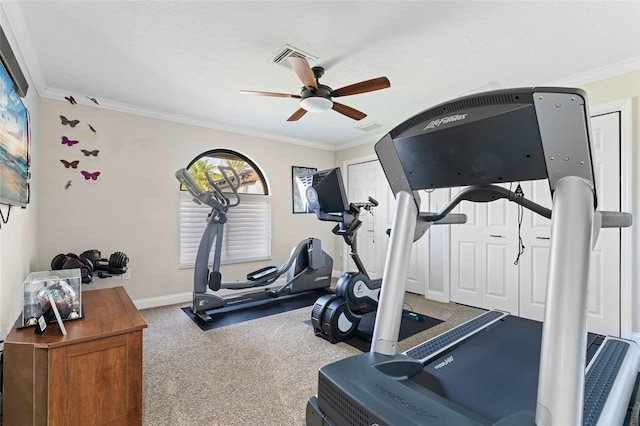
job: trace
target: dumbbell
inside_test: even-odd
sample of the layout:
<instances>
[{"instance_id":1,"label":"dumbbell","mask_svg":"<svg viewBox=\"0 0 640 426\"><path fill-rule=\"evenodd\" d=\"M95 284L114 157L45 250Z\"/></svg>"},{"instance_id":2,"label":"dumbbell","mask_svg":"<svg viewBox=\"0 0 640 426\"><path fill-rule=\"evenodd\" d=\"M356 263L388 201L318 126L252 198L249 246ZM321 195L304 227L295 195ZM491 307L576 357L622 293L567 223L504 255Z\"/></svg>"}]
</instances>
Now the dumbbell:
<instances>
[{"instance_id":1,"label":"dumbbell","mask_svg":"<svg viewBox=\"0 0 640 426\"><path fill-rule=\"evenodd\" d=\"M54 257L51 262L51 270L72 269L80 269L81 275L82 283L87 284L91 282L93 277L94 267L93 262L83 255L79 256L73 253L69 253L65 254L59 254Z\"/></svg>"},{"instance_id":2,"label":"dumbbell","mask_svg":"<svg viewBox=\"0 0 640 426\"><path fill-rule=\"evenodd\" d=\"M110 255L109 259L101 258L101 252L95 249L84 251L81 255L92 261L94 266L94 270L97 271L106 272L107 274L99 274L100 278L105 278L109 276L108 274L122 274L126 272L129 259L125 253L117 251Z\"/></svg>"}]
</instances>

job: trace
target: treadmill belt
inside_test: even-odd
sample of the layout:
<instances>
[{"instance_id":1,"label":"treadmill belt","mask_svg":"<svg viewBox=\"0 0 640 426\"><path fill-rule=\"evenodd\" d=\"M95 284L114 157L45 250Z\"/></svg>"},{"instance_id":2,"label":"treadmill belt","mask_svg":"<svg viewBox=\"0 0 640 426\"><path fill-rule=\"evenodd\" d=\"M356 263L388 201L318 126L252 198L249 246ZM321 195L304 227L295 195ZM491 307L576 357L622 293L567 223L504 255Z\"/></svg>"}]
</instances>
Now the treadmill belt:
<instances>
[{"instance_id":1,"label":"treadmill belt","mask_svg":"<svg viewBox=\"0 0 640 426\"><path fill-rule=\"evenodd\" d=\"M482 332L464 343L440 356L425 366L424 370L410 379L415 382L493 422L521 410L535 410L542 329L542 324L538 322L510 316L490 327L490 332ZM590 334L587 342L588 348L601 342L598 336ZM588 349L589 359L595 351Z\"/></svg>"}]
</instances>

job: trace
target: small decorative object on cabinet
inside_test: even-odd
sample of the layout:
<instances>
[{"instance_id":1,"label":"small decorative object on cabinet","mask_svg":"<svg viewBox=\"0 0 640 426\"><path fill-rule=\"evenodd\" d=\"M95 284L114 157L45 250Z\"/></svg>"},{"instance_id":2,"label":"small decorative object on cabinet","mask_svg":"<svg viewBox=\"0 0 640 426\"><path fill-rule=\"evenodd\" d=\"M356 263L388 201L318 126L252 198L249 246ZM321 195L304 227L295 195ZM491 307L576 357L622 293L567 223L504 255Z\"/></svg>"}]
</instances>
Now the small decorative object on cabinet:
<instances>
[{"instance_id":1,"label":"small decorative object on cabinet","mask_svg":"<svg viewBox=\"0 0 640 426\"><path fill-rule=\"evenodd\" d=\"M4 344L4 423L8 425L127 425L142 425L142 334L147 325L122 286L108 289L85 291L82 296L83 318L66 323L67 335L63 336L59 331L57 323L50 325L43 335L34 334L33 328L21 328L22 316L17 320L16 326L7 337Z\"/></svg>"},{"instance_id":2,"label":"small decorative object on cabinet","mask_svg":"<svg viewBox=\"0 0 640 426\"><path fill-rule=\"evenodd\" d=\"M82 286L80 269L65 269L54 271L36 272L29 274L23 285L23 309L22 322L17 327L35 326L38 318L52 307L48 296L51 295L63 321L82 318Z\"/></svg>"}]
</instances>

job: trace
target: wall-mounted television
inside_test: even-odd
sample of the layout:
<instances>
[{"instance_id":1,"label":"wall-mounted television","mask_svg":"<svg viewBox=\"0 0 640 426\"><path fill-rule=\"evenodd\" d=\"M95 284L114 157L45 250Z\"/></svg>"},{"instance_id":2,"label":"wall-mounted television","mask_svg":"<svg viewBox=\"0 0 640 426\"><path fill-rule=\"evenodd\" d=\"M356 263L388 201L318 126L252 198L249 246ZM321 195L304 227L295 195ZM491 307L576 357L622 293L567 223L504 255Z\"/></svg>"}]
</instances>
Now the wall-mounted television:
<instances>
[{"instance_id":1,"label":"wall-mounted television","mask_svg":"<svg viewBox=\"0 0 640 426\"><path fill-rule=\"evenodd\" d=\"M30 134L28 113L14 87L11 79L4 66L0 63L0 203L24 207L29 203L29 186L28 182L29 174L29 144Z\"/></svg>"}]
</instances>

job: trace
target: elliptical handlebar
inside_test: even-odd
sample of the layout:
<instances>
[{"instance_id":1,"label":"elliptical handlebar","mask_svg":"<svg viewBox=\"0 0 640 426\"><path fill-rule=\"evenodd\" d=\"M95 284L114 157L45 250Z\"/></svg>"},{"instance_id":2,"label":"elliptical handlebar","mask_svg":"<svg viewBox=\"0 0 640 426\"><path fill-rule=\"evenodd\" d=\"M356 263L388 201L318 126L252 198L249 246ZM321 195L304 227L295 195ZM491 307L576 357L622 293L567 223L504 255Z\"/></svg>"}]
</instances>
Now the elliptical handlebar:
<instances>
[{"instance_id":1,"label":"elliptical handlebar","mask_svg":"<svg viewBox=\"0 0 640 426\"><path fill-rule=\"evenodd\" d=\"M197 203L206 205L218 211L226 211L230 207L236 207L240 202L240 197L238 193L238 189L240 185L240 178L235 169L231 167L220 165L218 168L223 179L231 190L233 195L233 201L228 197L225 194L211 177L209 173L205 174L209 188L209 191L202 188L185 168L180 169L174 174L180 183L184 185Z\"/></svg>"},{"instance_id":2,"label":"elliptical handlebar","mask_svg":"<svg viewBox=\"0 0 640 426\"><path fill-rule=\"evenodd\" d=\"M188 172L184 167L175 172L175 176L179 181L180 183L184 185L187 189L195 198L199 202L205 202L201 198L206 195L206 191L202 189L199 185Z\"/></svg>"},{"instance_id":3,"label":"elliptical handlebar","mask_svg":"<svg viewBox=\"0 0 640 426\"><path fill-rule=\"evenodd\" d=\"M239 176L234 168L228 166L224 166L220 165L218 168L224 180L231 190L236 200L232 203L225 197L229 203L228 206L233 207L237 206L240 202L240 198L238 194L238 189L240 185L241 181ZM214 182L215 187L217 187Z\"/></svg>"},{"instance_id":4,"label":"elliptical handlebar","mask_svg":"<svg viewBox=\"0 0 640 426\"><path fill-rule=\"evenodd\" d=\"M214 192L205 190L200 186L185 168L183 168L176 171L175 175L179 182L184 185L192 196L194 197L194 201L200 204L204 204L218 211L227 211L228 200L224 196L220 197L219 191Z\"/></svg>"},{"instance_id":5,"label":"elliptical handlebar","mask_svg":"<svg viewBox=\"0 0 640 426\"><path fill-rule=\"evenodd\" d=\"M210 175L211 174L206 173L205 176L207 180L212 196L222 204L226 206L229 206L230 201L229 200L219 188L212 179Z\"/></svg>"}]
</instances>

